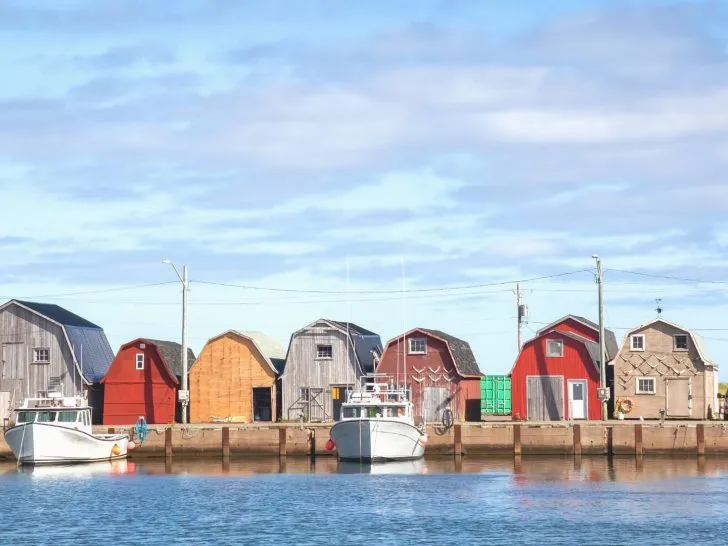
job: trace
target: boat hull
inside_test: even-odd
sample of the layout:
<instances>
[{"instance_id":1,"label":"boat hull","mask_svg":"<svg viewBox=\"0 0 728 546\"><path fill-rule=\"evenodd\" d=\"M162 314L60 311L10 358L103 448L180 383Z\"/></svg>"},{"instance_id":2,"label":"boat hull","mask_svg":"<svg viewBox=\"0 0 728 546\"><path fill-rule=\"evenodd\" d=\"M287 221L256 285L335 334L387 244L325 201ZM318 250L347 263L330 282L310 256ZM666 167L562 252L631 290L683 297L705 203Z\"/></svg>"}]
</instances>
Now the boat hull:
<instances>
[{"instance_id":1,"label":"boat hull","mask_svg":"<svg viewBox=\"0 0 728 546\"><path fill-rule=\"evenodd\" d=\"M362 461L369 462L414 460L422 458L424 454L426 438L418 428L411 424L399 420L377 419L354 419L336 422L331 430L331 438L335 445L340 460L347 461Z\"/></svg>"},{"instance_id":2,"label":"boat hull","mask_svg":"<svg viewBox=\"0 0 728 546\"><path fill-rule=\"evenodd\" d=\"M129 439L127 435L93 435L75 429L37 423L26 423L8 429L5 433L5 440L15 455L19 463L36 465L45 464L58 464L81 463L121 459L127 457L127 447Z\"/></svg>"}]
</instances>

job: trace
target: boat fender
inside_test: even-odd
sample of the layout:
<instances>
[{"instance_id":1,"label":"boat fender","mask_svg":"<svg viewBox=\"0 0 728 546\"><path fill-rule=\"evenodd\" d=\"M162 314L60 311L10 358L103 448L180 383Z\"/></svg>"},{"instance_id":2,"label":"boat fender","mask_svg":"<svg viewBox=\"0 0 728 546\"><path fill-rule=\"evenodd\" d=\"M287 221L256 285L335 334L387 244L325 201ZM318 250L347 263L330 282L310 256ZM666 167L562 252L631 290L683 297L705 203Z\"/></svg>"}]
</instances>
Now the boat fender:
<instances>
[{"instance_id":1,"label":"boat fender","mask_svg":"<svg viewBox=\"0 0 728 546\"><path fill-rule=\"evenodd\" d=\"M118 444L114 444L114 445L112 448L111 453L116 456L120 455L121 453L121 449L119 445Z\"/></svg>"},{"instance_id":2,"label":"boat fender","mask_svg":"<svg viewBox=\"0 0 728 546\"><path fill-rule=\"evenodd\" d=\"M333 440L331 439L330 439L326 442L325 447L326 451L333 451L335 447L335 444Z\"/></svg>"},{"instance_id":3,"label":"boat fender","mask_svg":"<svg viewBox=\"0 0 728 546\"><path fill-rule=\"evenodd\" d=\"M423 435L422 434L418 440L418 442L423 446L427 444L428 440L428 438L426 434Z\"/></svg>"},{"instance_id":4,"label":"boat fender","mask_svg":"<svg viewBox=\"0 0 728 546\"><path fill-rule=\"evenodd\" d=\"M136 448L136 443L133 441L129 441L127 446L128 450L132 450Z\"/></svg>"}]
</instances>

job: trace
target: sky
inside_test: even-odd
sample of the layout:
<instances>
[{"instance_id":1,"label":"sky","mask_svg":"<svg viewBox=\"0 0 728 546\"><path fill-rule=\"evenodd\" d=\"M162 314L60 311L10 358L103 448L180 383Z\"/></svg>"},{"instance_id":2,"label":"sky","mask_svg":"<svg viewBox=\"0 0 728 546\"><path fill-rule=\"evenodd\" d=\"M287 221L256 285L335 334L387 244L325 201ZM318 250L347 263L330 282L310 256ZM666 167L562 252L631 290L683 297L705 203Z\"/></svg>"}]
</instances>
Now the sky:
<instances>
[{"instance_id":1,"label":"sky","mask_svg":"<svg viewBox=\"0 0 728 546\"><path fill-rule=\"evenodd\" d=\"M416 326L439 329L469 341L483 373L508 373L517 355L516 280L529 311L523 339L568 312L598 320L594 253L603 259L605 322L621 340L627 330L654 319L659 298L665 319L698 331L723 380L728 380L728 182L728 3L715 1L533 0L270 1L182 0L175 2L63 0L1 0L0 5L0 248L0 296L56 303L104 327L113 349L136 337L181 339L181 285L165 258L190 268L189 342L196 353L210 337L229 329L263 331L287 346L290 334L321 317L356 322L388 339Z\"/></svg>"}]
</instances>

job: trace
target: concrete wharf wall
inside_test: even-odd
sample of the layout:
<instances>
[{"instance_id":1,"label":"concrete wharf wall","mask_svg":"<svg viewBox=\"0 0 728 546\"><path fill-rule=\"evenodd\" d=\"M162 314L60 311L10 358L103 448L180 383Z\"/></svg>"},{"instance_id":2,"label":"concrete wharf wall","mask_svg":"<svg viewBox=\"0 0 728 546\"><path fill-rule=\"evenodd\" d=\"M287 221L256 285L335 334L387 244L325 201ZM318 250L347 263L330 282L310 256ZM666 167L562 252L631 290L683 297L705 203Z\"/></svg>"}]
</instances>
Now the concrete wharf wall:
<instances>
[{"instance_id":1,"label":"concrete wharf wall","mask_svg":"<svg viewBox=\"0 0 728 546\"><path fill-rule=\"evenodd\" d=\"M528 422L518 423L508 422L459 423L449 428L429 426L426 456L482 457L489 455L649 455L690 454L699 455L728 453L728 421L670 421L658 422L592 421L580 423ZM129 452L129 458L205 456L333 456L325 448L331 424L265 423L260 424L149 425L146 442ZM95 426L94 432L133 433L134 426L123 427ZM14 458L4 439L0 437L0 458L10 459Z\"/></svg>"}]
</instances>

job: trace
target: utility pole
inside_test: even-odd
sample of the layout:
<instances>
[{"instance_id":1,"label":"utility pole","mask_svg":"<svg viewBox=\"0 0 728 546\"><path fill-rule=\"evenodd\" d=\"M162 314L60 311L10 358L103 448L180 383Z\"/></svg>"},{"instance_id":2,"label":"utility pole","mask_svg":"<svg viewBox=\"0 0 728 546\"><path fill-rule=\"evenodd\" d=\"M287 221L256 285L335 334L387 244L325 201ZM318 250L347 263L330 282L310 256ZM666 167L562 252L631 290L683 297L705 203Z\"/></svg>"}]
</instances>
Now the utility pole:
<instances>
[{"instance_id":1,"label":"utility pole","mask_svg":"<svg viewBox=\"0 0 728 546\"><path fill-rule=\"evenodd\" d=\"M181 349L182 371L182 387L178 395L181 406L181 420L183 424L187 424L187 412L189 401L188 378L188 355L187 324L187 302L189 287L188 272L187 265L183 265L183 273L181 276L174 264L169 260L164 259L163 263L171 265L182 284L182 345Z\"/></svg>"},{"instance_id":2,"label":"utility pole","mask_svg":"<svg viewBox=\"0 0 728 546\"><path fill-rule=\"evenodd\" d=\"M517 283L516 287L517 307L518 324L517 335L518 353L520 353L522 346L522 326L523 320L525 313L525 307L522 303L522 295L520 289L520 283Z\"/></svg>"},{"instance_id":3,"label":"utility pole","mask_svg":"<svg viewBox=\"0 0 728 546\"><path fill-rule=\"evenodd\" d=\"M601 260L598 255L591 256L596 260L598 292L599 320L599 335L600 357L600 390L599 397L602 403L601 416L602 420L607 420L607 402L609 398L609 394L606 387L606 359L605 340L604 325L603 302L603 273Z\"/></svg>"}]
</instances>

